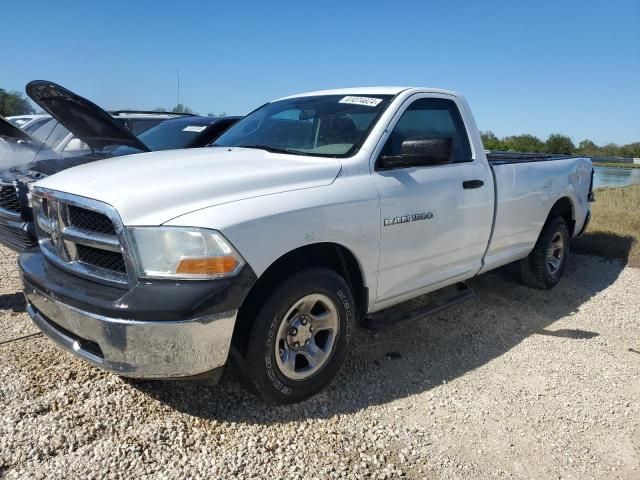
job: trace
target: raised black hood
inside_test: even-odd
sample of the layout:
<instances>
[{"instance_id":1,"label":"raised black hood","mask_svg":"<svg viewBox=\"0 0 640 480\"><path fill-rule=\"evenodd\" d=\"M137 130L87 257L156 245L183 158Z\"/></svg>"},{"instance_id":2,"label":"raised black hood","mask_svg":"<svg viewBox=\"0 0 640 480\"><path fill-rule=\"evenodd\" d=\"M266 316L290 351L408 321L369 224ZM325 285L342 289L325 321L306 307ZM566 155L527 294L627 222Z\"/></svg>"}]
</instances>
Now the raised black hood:
<instances>
[{"instance_id":1,"label":"raised black hood","mask_svg":"<svg viewBox=\"0 0 640 480\"><path fill-rule=\"evenodd\" d=\"M151 150L135 136L115 121L111 115L90 101L53 82L41 80L35 80L27 84L26 91L30 98L67 128L77 137L95 150L100 150L105 147L122 145L132 147L147 152Z\"/></svg>"}]
</instances>

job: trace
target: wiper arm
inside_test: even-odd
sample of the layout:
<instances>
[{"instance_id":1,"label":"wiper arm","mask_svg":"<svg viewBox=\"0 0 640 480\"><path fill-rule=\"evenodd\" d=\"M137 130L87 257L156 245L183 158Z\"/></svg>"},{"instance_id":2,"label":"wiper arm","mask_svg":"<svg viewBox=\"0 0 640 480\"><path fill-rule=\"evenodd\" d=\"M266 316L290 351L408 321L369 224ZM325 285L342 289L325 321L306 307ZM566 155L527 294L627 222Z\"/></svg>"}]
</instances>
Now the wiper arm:
<instances>
[{"instance_id":1,"label":"wiper arm","mask_svg":"<svg viewBox=\"0 0 640 480\"><path fill-rule=\"evenodd\" d=\"M278 153L293 154L300 155L304 153L299 151L281 148L273 147L269 145L261 144L255 144L253 145L239 145L238 148L248 148L265 150L272 153Z\"/></svg>"}]
</instances>

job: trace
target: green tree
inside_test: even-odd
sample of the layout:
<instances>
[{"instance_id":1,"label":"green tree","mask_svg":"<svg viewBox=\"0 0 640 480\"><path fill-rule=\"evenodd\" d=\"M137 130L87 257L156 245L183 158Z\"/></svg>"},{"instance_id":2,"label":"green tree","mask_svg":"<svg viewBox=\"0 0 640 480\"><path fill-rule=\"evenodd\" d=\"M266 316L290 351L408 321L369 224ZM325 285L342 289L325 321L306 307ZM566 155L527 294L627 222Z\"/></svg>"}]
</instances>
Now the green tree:
<instances>
[{"instance_id":1,"label":"green tree","mask_svg":"<svg viewBox=\"0 0 640 480\"><path fill-rule=\"evenodd\" d=\"M620 146L614 143L609 143L599 148L601 149L600 150L600 155L605 156L620 156Z\"/></svg>"},{"instance_id":2,"label":"green tree","mask_svg":"<svg viewBox=\"0 0 640 480\"><path fill-rule=\"evenodd\" d=\"M587 156L598 156L599 147L592 141L587 139L581 141L578 145L576 149L576 153L580 155Z\"/></svg>"},{"instance_id":3,"label":"green tree","mask_svg":"<svg viewBox=\"0 0 640 480\"><path fill-rule=\"evenodd\" d=\"M506 137L502 140L507 150L524 153L529 152L533 152L535 153L544 151L545 145L540 139L533 135L527 134L520 135Z\"/></svg>"},{"instance_id":4,"label":"green tree","mask_svg":"<svg viewBox=\"0 0 640 480\"><path fill-rule=\"evenodd\" d=\"M575 146L569 137L561 134L554 133L549 136L546 142L545 149L548 153L557 154L566 154L570 155L574 153L575 149Z\"/></svg>"},{"instance_id":5,"label":"green tree","mask_svg":"<svg viewBox=\"0 0 640 480\"><path fill-rule=\"evenodd\" d=\"M621 146L618 149L618 155L625 157L640 157L640 143L636 142L637 143L633 143Z\"/></svg>"},{"instance_id":6,"label":"green tree","mask_svg":"<svg viewBox=\"0 0 640 480\"><path fill-rule=\"evenodd\" d=\"M152 110L155 112L166 112L166 109L163 107L157 107Z\"/></svg>"},{"instance_id":7,"label":"green tree","mask_svg":"<svg viewBox=\"0 0 640 480\"><path fill-rule=\"evenodd\" d=\"M34 114L35 110L28 100L24 98L20 92L14 91L8 91L0 88L0 115L6 116Z\"/></svg>"},{"instance_id":8,"label":"green tree","mask_svg":"<svg viewBox=\"0 0 640 480\"><path fill-rule=\"evenodd\" d=\"M480 132L484 146L489 150L506 150L520 152L542 152L566 154L575 154L590 157L640 157L640 142L636 142L624 145L620 145L613 143L600 146L588 139L582 140L576 147L568 136L560 134L551 134L545 143L541 141L536 137L528 134L507 137L500 139L494 135L491 131Z\"/></svg>"},{"instance_id":9,"label":"green tree","mask_svg":"<svg viewBox=\"0 0 640 480\"><path fill-rule=\"evenodd\" d=\"M625 146L631 152L633 157L640 158L640 142L636 142L625 145Z\"/></svg>"},{"instance_id":10,"label":"green tree","mask_svg":"<svg viewBox=\"0 0 640 480\"><path fill-rule=\"evenodd\" d=\"M207 116L212 117L223 117L227 115L227 113L225 112L221 112L216 114L216 113L211 112L207 114Z\"/></svg>"},{"instance_id":11,"label":"green tree","mask_svg":"<svg viewBox=\"0 0 640 480\"><path fill-rule=\"evenodd\" d=\"M191 114L195 113L191 108L187 106L180 103L181 104L176 105L171 111L173 113L187 113Z\"/></svg>"},{"instance_id":12,"label":"green tree","mask_svg":"<svg viewBox=\"0 0 640 480\"><path fill-rule=\"evenodd\" d=\"M484 131L480 132L481 138L485 149L494 151L499 150L504 150L505 146L503 142L491 131Z\"/></svg>"}]
</instances>

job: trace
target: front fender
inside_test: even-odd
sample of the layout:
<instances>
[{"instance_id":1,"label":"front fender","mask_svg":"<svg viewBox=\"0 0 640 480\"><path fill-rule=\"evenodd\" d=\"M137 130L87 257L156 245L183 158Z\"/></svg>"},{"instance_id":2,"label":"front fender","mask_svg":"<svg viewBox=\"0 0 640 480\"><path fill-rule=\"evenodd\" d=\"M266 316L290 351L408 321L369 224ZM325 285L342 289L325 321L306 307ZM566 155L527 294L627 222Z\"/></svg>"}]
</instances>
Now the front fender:
<instances>
[{"instance_id":1,"label":"front fender","mask_svg":"<svg viewBox=\"0 0 640 480\"><path fill-rule=\"evenodd\" d=\"M172 220L166 225L193 226L218 230L230 241L251 267L259 278L270 265L289 252L304 246L319 243L332 243L340 245L351 251L360 265L366 287L376 292L380 232L378 199L376 193L353 200L353 190L326 187L266 196L212 207L194 212Z\"/></svg>"}]
</instances>

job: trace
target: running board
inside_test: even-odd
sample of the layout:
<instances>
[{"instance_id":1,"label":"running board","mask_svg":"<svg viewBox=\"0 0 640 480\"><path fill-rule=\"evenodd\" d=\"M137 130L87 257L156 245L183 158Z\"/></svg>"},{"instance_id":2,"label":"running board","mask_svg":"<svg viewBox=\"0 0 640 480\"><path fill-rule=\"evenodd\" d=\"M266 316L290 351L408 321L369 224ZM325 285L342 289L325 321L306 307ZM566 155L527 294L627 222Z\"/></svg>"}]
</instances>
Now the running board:
<instances>
[{"instance_id":1,"label":"running board","mask_svg":"<svg viewBox=\"0 0 640 480\"><path fill-rule=\"evenodd\" d=\"M397 328L406 324L422 320L430 316L473 298L475 295L474 289L463 283L457 284L459 292L445 301L437 301L432 304L426 305L400 314L397 318L392 321L384 318L366 317L360 325L364 328L372 330L388 330Z\"/></svg>"}]
</instances>

